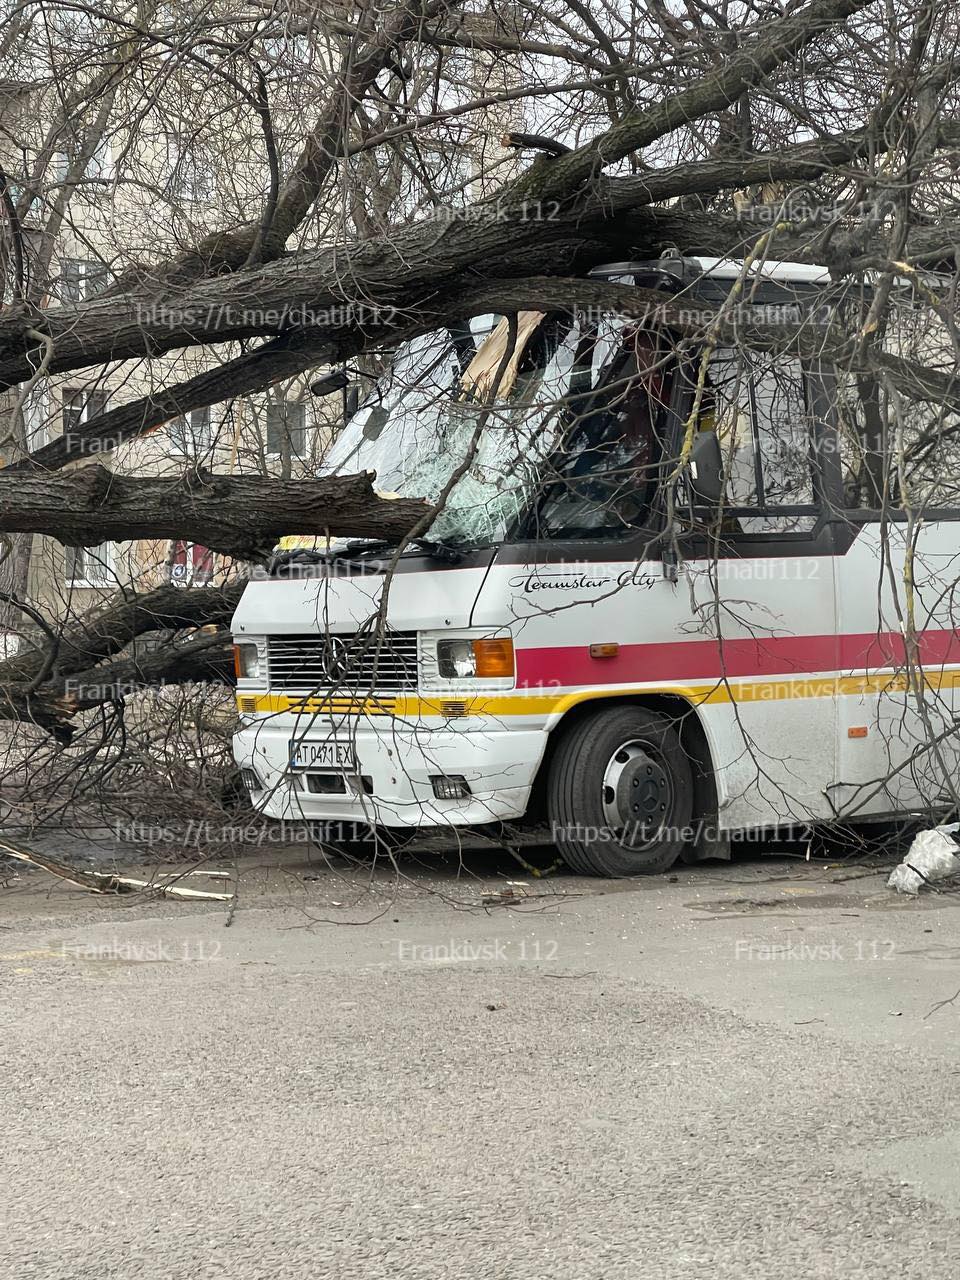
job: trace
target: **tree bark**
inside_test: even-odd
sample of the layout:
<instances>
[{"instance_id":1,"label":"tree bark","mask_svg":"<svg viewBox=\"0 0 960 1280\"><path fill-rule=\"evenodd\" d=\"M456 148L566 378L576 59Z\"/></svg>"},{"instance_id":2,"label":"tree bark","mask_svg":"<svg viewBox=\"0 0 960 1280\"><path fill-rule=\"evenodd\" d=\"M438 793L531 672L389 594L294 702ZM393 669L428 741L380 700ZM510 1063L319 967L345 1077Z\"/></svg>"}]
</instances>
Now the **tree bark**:
<instances>
[{"instance_id":1,"label":"tree bark","mask_svg":"<svg viewBox=\"0 0 960 1280\"><path fill-rule=\"evenodd\" d=\"M605 261L654 259L671 247L689 255L738 257L771 227L768 222L647 205L653 191L666 194L666 179L649 177L602 180L568 205L540 204L542 217L530 217L530 200L475 207L458 220L418 222L384 236L294 255L264 267L200 282L181 292L153 298L97 298L83 304L37 312L28 307L12 307L0 317L0 387L27 380L43 355L34 333L48 334L55 345L46 369L52 375L117 360L155 357L171 351L261 337L276 340L259 359L267 361L261 385L266 385L312 363L396 341L398 330L445 311L449 299L480 279L580 274ZM772 257L820 262L832 269L851 270L850 251L886 256L882 239L872 236L868 245L841 237L823 249L821 225L797 232L787 225L775 238ZM908 238L907 259L927 262L951 251L960 240L960 226L920 227ZM739 175L776 175L776 157L742 163L724 162L730 184L739 185ZM234 360L205 376L221 398L239 393L229 385ZM793 153L784 171L814 166L812 146L803 160ZM186 408L165 394L155 399L168 417ZM689 173L677 173L676 190L694 190ZM708 167L710 186L720 185L721 173Z\"/></svg>"},{"instance_id":2,"label":"tree bark","mask_svg":"<svg viewBox=\"0 0 960 1280\"><path fill-rule=\"evenodd\" d=\"M0 663L0 686L19 684L40 684L53 675L65 676L86 670L120 652L139 636L156 631L174 632L227 624L235 611L246 582L238 580L223 585L189 589L165 585L139 595L130 590L117 593L99 610L71 623L53 635L53 642L40 649L31 649Z\"/></svg>"},{"instance_id":3,"label":"tree bark","mask_svg":"<svg viewBox=\"0 0 960 1280\"><path fill-rule=\"evenodd\" d=\"M66 743L72 736L70 721L78 712L104 703L119 701L138 687L208 680L231 682L230 639L224 632L190 637L190 633L206 626L222 627L229 623L246 583L237 581L225 585L184 590L168 584L139 596L122 591L97 612L47 637L43 647L28 650L0 664L0 718L34 723ZM160 632L171 637L161 647L145 655L116 657L140 636Z\"/></svg>"},{"instance_id":4,"label":"tree bark","mask_svg":"<svg viewBox=\"0 0 960 1280\"><path fill-rule=\"evenodd\" d=\"M80 712L108 703L118 703L141 688L196 682L211 682L228 685L233 683L232 643L229 635L219 633L183 643L168 643L140 657L132 657L47 680L33 689L27 684L0 684L0 718L31 722L66 739L70 720Z\"/></svg>"},{"instance_id":5,"label":"tree bark","mask_svg":"<svg viewBox=\"0 0 960 1280\"><path fill-rule=\"evenodd\" d=\"M75 460L107 450L132 437L141 435L178 413L218 402L228 395L249 394L311 367L324 357L345 359L388 337L384 327L368 326L365 331L347 329L340 336L336 348L307 331L265 345L159 394L122 404L36 451L29 459L6 468L2 475L9 478L36 470L55 471ZM530 276L517 279L490 279L432 298L417 317L389 329L389 341L394 344L455 320L487 311L567 308L592 305L648 319L695 338L714 324L714 312L705 306L692 310L666 293L596 280L550 276ZM720 339L768 350L792 350L808 359L823 359L862 373L882 365L908 398L938 402L951 412L960 409L960 391L950 375L902 359L875 353L854 365L855 346L837 329L747 323L739 315L736 323L719 324ZM673 227L682 222L695 225L699 218L673 214ZM0 531L21 527L6 523L7 516L0 508ZM945 231L927 227L926 235L942 238ZM848 250L838 241L837 254Z\"/></svg>"},{"instance_id":6,"label":"tree bark","mask_svg":"<svg viewBox=\"0 0 960 1280\"><path fill-rule=\"evenodd\" d=\"M417 499L383 499L374 492L370 474L318 477L291 482L254 476L217 475L200 469L173 477L140 477L115 474L96 463L65 473L0 471L0 531L49 534L69 545L94 545L106 541L178 538L202 544L230 557L246 561L267 560L278 539L285 534L401 538L422 518L428 506Z\"/></svg>"}]
</instances>

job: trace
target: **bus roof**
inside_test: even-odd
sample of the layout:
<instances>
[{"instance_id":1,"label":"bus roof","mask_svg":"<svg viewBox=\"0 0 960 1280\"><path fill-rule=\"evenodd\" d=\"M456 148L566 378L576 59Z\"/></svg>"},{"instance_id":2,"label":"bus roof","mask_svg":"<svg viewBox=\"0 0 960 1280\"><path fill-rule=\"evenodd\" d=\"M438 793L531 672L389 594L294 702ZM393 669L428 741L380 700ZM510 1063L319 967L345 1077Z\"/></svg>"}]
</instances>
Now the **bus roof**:
<instances>
[{"instance_id":1,"label":"bus roof","mask_svg":"<svg viewBox=\"0 0 960 1280\"><path fill-rule=\"evenodd\" d=\"M637 273L662 272L666 275L679 276L691 282L699 277L720 280L734 280L743 273L744 260L701 256L679 258L666 256L659 259L602 264L591 271L590 276L607 276ZM802 263L767 260L752 265L749 271L750 275L783 283L828 284L832 281L829 271L824 267Z\"/></svg>"}]
</instances>

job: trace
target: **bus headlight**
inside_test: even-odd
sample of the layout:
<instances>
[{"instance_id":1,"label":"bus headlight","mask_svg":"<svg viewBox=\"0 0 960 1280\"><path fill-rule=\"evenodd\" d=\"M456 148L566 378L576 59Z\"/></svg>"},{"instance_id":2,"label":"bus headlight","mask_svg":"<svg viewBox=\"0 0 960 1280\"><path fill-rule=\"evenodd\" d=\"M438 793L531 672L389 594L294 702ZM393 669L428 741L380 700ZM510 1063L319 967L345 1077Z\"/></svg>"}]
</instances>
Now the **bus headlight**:
<instances>
[{"instance_id":1,"label":"bus headlight","mask_svg":"<svg viewBox=\"0 0 960 1280\"><path fill-rule=\"evenodd\" d=\"M237 677L243 679L258 679L261 674L261 666L258 645L250 643L235 643L233 647L235 672Z\"/></svg>"},{"instance_id":2,"label":"bus headlight","mask_svg":"<svg viewBox=\"0 0 960 1280\"><path fill-rule=\"evenodd\" d=\"M449 640L440 640L437 645L438 672L441 678L450 680L476 677L476 659L472 641L465 639L451 639Z\"/></svg>"},{"instance_id":3,"label":"bus headlight","mask_svg":"<svg viewBox=\"0 0 960 1280\"><path fill-rule=\"evenodd\" d=\"M512 678L514 674L514 655L512 638L480 639L458 638L454 639L442 639L437 642L437 664L439 676L444 680Z\"/></svg>"}]
</instances>

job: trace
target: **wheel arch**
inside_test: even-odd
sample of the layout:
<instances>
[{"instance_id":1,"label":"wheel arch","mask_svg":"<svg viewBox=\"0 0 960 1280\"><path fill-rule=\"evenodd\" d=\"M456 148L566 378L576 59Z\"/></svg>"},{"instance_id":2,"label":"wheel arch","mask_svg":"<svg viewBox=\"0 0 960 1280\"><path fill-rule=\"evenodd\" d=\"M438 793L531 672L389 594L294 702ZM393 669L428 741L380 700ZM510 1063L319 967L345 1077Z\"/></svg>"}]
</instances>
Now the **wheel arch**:
<instances>
[{"instance_id":1,"label":"wheel arch","mask_svg":"<svg viewBox=\"0 0 960 1280\"><path fill-rule=\"evenodd\" d=\"M626 705L639 706L662 715L671 721L692 764L694 785L694 822L703 824L704 836L713 838L709 840L698 839L694 847L696 857L729 856L717 830L719 796L712 749L703 718L694 704L678 693L641 692L584 698L563 713L551 728L531 793L529 812L538 817L546 814L546 786L553 759L563 734L575 724L597 711Z\"/></svg>"}]
</instances>

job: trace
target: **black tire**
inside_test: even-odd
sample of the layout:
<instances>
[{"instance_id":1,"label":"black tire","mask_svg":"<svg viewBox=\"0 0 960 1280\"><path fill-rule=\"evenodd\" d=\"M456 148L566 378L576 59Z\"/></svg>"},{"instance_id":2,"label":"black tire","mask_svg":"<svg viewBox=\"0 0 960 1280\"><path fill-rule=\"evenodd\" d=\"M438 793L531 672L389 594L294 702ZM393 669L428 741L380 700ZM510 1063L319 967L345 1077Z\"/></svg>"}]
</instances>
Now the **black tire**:
<instances>
[{"instance_id":1,"label":"black tire","mask_svg":"<svg viewBox=\"0 0 960 1280\"><path fill-rule=\"evenodd\" d=\"M661 873L673 865L690 839L694 789L691 762L669 720L642 707L622 706L596 710L573 724L563 735L551 762L547 791L548 814L556 847L569 867L580 874L614 877Z\"/></svg>"}]
</instances>

